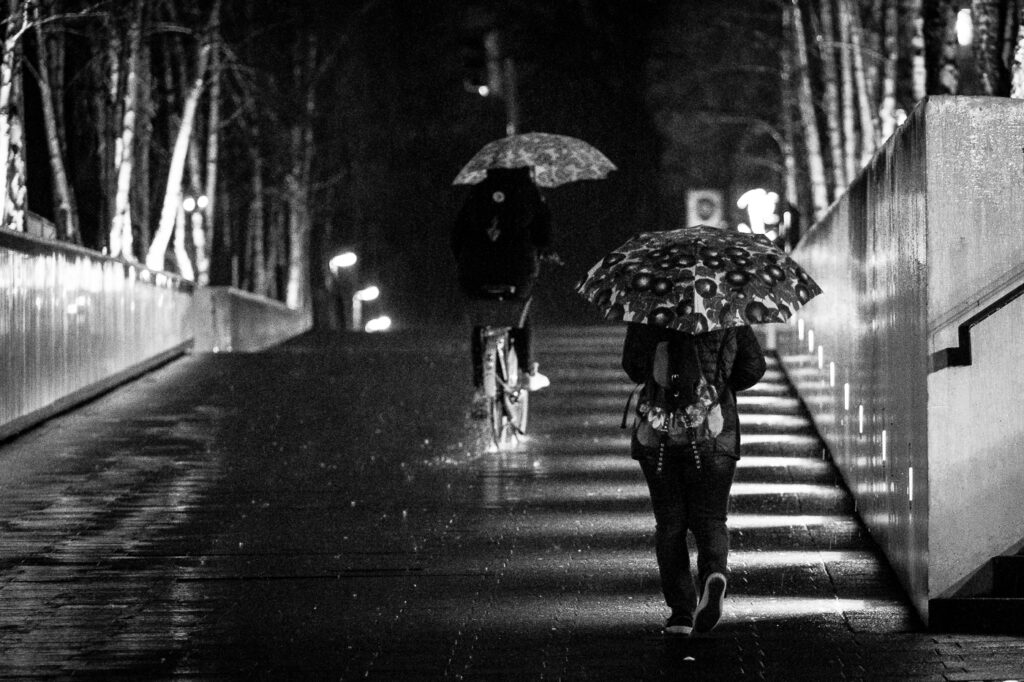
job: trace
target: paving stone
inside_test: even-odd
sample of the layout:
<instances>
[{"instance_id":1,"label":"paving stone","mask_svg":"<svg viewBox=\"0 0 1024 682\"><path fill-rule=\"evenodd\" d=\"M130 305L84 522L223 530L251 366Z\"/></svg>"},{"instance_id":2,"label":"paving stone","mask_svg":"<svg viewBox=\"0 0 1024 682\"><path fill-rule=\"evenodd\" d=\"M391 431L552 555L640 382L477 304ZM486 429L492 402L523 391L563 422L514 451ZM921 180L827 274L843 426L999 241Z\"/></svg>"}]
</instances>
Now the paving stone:
<instances>
[{"instance_id":1,"label":"paving stone","mask_svg":"<svg viewBox=\"0 0 1024 682\"><path fill-rule=\"evenodd\" d=\"M1024 678L1024 639L924 632L892 573L874 547L783 375L776 368L739 400L747 436L730 521L734 565L725 617L713 633L681 640L661 636L665 616L652 548L653 521L643 479L618 423L630 386L619 370L622 328L538 329L537 350L554 385L532 396L531 436L510 452L494 452L481 423L470 418L468 342L462 329L419 330L383 335L308 336L260 354L188 356L0 445L0 679L129 680L352 679L775 680L963 680Z\"/></svg>"}]
</instances>

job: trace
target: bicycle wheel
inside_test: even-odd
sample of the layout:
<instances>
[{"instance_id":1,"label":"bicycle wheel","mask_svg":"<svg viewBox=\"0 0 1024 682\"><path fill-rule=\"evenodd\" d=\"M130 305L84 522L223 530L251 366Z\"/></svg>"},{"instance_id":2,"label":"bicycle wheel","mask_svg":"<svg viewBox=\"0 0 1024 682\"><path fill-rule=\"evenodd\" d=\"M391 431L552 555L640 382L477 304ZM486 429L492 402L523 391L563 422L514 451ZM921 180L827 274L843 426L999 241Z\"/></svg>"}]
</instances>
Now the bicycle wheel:
<instances>
[{"instance_id":1,"label":"bicycle wheel","mask_svg":"<svg viewBox=\"0 0 1024 682\"><path fill-rule=\"evenodd\" d=\"M525 376L520 370L517 352L511 346L507 335L497 343L496 384L495 396L490 400L490 419L492 435L496 446L500 448L515 440L526 432L528 417L529 394L525 382Z\"/></svg>"}]
</instances>

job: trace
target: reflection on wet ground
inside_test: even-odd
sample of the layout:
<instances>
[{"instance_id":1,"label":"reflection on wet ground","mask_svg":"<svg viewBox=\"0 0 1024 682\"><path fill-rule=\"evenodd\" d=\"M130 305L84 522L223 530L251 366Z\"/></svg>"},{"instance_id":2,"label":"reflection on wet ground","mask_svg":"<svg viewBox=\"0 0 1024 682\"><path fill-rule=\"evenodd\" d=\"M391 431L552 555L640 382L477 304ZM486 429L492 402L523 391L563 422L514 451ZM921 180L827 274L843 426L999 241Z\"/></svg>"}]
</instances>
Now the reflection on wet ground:
<instances>
[{"instance_id":1,"label":"reflection on wet ground","mask_svg":"<svg viewBox=\"0 0 1024 682\"><path fill-rule=\"evenodd\" d=\"M712 634L679 643L659 634L664 617L650 537L654 526L644 486L619 423L629 387L617 366L622 329L540 329L537 350L554 385L533 397L530 435L507 453L489 451L482 424L469 418L470 372L464 330L425 330L381 336L308 337L256 355L200 355L181 360L0 446L0 678L197 679L645 679L682 676L694 679L1004 679L1023 674L1021 640L925 634L858 520L798 403L777 368L739 400L746 434L731 516L733 574L725 619Z\"/></svg>"}]
</instances>

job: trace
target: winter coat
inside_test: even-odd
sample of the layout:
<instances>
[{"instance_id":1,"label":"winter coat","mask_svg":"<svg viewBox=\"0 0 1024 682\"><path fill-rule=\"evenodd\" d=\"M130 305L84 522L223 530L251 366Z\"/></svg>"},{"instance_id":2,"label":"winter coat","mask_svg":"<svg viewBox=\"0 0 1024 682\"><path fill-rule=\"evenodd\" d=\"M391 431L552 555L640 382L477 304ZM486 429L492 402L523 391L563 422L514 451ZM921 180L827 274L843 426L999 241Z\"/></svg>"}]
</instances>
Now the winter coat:
<instances>
[{"instance_id":1,"label":"winter coat","mask_svg":"<svg viewBox=\"0 0 1024 682\"><path fill-rule=\"evenodd\" d=\"M516 287L516 298L528 298L538 271L539 255L549 247L551 234L551 217L547 204L530 178L528 169L491 169L485 179L473 187L456 220L452 233L451 246L456 262L460 286L469 295L475 295L488 285L512 285Z\"/></svg>"},{"instance_id":2,"label":"winter coat","mask_svg":"<svg viewBox=\"0 0 1024 682\"><path fill-rule=\"evenodd\" d=\"M693 337L700 363L700 370L706 380L718 389L724 425L723 431L715 438L715 449L739 459L740 453L739 421L735 393L757 384L767 368L763 352L751 327L743 326L704 333ZM646 382L652 375L655 350L659 342L668 341L671 356L673 337L683 336L682 332L636 323L629 323L623 349L622 366L631 380L638 384ZM718 365L720 356L722 365L720 373Z\"/></svg>"}]
</instances>

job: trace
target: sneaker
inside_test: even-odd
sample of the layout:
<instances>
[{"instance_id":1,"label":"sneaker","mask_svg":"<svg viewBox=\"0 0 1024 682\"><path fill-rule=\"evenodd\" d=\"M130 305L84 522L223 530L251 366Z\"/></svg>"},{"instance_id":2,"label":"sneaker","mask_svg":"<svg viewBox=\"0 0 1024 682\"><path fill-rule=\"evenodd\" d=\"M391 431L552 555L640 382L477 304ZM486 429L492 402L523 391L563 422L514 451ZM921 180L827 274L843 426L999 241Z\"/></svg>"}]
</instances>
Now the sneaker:
<instances>
[{"instance_id":1,"label":"sneaker","mask_svg":"<svg viewBox=\"0 0 1024 682\"><path fill-rule=\"evenodd\" d=\"M689 636L693 630L693 616L689 612L677 611L674 610L667 622L664 631L667 634L672 635Z\"/></svg>"},{"instance_id":2,"label":"sneaker","mask_svg":"<svg viewBox=\"0 0 1024 682\"><path fill-rule=\"evenodd\" d=\"M550 381L547 376L539 372L538 367L538 363L533 363L530 371L528 375L527 387L529 391L537 391L547 387L550 385Z\"/></svg>"},{"instance_id":3,"label":"sneaker","mask_svg":"<svg viewBox=\"0 0 1024 682\"><path fill-rule=\"evenodd\" d=\"M694 614L696 632L710 632L718 623L722 614L724 598L726 592L727 580L723 574L715 572L709 575L706 579L701 597Z\"/></svg>"}]
</instances>

